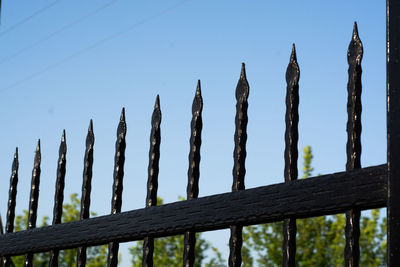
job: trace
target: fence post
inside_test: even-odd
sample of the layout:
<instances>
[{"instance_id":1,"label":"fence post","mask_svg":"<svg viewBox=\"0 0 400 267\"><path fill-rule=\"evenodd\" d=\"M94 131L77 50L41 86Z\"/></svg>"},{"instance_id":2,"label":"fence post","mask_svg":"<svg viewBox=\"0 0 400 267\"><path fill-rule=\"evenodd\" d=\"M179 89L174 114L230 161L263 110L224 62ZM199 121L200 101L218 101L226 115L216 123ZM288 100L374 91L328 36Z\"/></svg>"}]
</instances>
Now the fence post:
<instances>
[{"instance_id":1,"label":"fence post","mask_svg":"<svg viewBox=\"0 0 400 267\"><path fill-rule=\"evenodd\" d=\"M400 266L400 75L400 33L399 29L400 23L400 1L392 0L387 0L387 91L387 155L388 177L387 228L388 267Z\"/></svg>"}]
</instances>

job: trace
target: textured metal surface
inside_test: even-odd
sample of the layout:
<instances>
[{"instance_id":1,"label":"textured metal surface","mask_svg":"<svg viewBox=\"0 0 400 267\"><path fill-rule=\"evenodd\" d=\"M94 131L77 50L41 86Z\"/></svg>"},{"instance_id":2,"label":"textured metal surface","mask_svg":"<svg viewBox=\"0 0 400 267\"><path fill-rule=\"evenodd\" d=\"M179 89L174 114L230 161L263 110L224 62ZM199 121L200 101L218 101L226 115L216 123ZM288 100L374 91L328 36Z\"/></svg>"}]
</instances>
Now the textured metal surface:
<instances>
[{"instance_id":1,"label":"textured metal surface","mask_svg":"<svg viewBox=\"0 0 400 267\"><path fill-rule=\"evenodd\" d=\"M17 187L18 181L18 169L19 165L18 156L18 148L16 148L13 161L12 166L10 181L9 193L8 206L6 222L6 227L5 232L8 233L12 233L14 229L15 208L16 204ZM10 257L6 257L4 258L3 259L3 266L7 267L11 266L11 261ZM3 231L2 224L1 226L1 231Z\"/></svg>"},{"instance_id":2,"label":"textured metal surface","mask_svg":"<svg viewBox=\"0 0 400 267\"><path fill-rule=\"evenodd\" d=\"M295 45L293 44L292 50L289 63L286 72L287 91L286 92L286 108L285 121L286 125L285 134L285 147L284 156L285 160L284 175L285 182L293 181L297 180L298 176L297 162L298 156L298 126L299 116L298 112L299 98L299 85L300 71L296 55ZM295 267L296 245L296 234L297 230L296 221L294 217L286 219L283 224L283 262L282 266L287 267Z\"/></svg>"},{"instance_id":3,"label":"textured metal surface","mask_svg":"<svg viewBox=\"0 0 400 267\"><path fill-rule=\"evenodd\" d=\"M18 148L16 148L12 165L12 171L10 179L9 195L6 225L5 233L9 233L13 232L14 228L15 209L16 203L17 188L18 180L18 169L19 165L18 158Z\"/></svg>"},{"instance_id":4,"label":"textured metal surface","mask_svg":"<svg viewBox=\"0 0 400 267\"><path fill-rule=\"evenodd\" d=\"M118 242L140 240L147 236L154 237L182 234L189 230L200 232L226 228L233 224L247 225L279 221L292 216L300 218L340 213L351 208L367 209L385 207L387 198L387 165L381 165L347 172L343 172L290 182L227 193L152 207L89 219L13 233L0 236L0 256L20 254L27 252L38 252L53 249L63 249L85 245L93 245L104 244L114 241Z\"/></svg>"},{"instance_id":5,"label":"textured metal surface","mask_svg":"<svg viewBox=\"0 0 400 267\"><path fill-rule=\"evenodd\" d=\"M388 164L388 186L387 231L388 267L393 267L400 266L400 122L400 69L400 2L395 0L387 0L387 81L387 144L388 156L387 160Z\"/></svg>"},{"instance_id":6,"label":"textured metal surface","mask_svg":"<svg viewBox=\"0 0 400 267\"><path fill-rule=\"evenodd\" d=\"M57 175L55 189L54 205L53 212L53 220L52 225L61 223L63 207L64 193L65 182L66 166L66 153L67 151L65 130L63 130L61 141L59 148L59 155L57 169ZM58 262L59 250L52 250L50 254L49 266L54 267L58 267Z\"/></svg>"},{"instance_id":7,"label":"textured metal surface","mask_svg":"<svg viewBox=\"0 0 400 267\"><path fill-rule=\"evenodd\" d=\"M195 95L192 106L191 134L190 141L189 163L188 174L187 195L187 199L194 199L198 197L199 189L200 163L201 156L200 153L201 142L202 122L202 118L203 100L201 94L201 85L199 79L197 86ZM191 231L186 231L184 237L183 267L193 267L195 260L195 251L196 237L195 232Z\"/></svg>"},{"instance_id":8,"label":"textured metal surface","mask_svg":"<svg viewBox=\"0 0 400 267\"><path fill-rule=\"evenodd\" d=\"M115 146L114 168L113 179L114 177L113 187L111 209L111 214L121 213L122 199L123 184L124 170L125 154L126 142L126 137L127 127L125 119L125 109L123 108L121 113L120 120L117 130L117 140ZM110 242L108 248L108 266L112 267L116 267L118 264L118 258L119 242Z\"/></svg>"},{"instance_id":9,"label":"textured metal surface","mask_svg":"<svg viewBox=\"0 0 400 267\"><path fill-rule=\"evenodd\" d=\"M150 145L149 154L148 177L147 185L146 208L157 206L157 196L158 183L159 163L160 151L161 135L160 128L162 116L161 113L159 96L157 95L152 116L151 124ZM154 241L153 237L147 237L147 235L144 239L143 248L143 252L142 267L153 267L153 261Z\"/></svg>"},{"instance_id":10,"label":"textured metal surface","mask_svg":"<svg viewBox=\"0 0 400 267\"><path fill-rule=\"evenodd\" d=\"M90 212L90 201L91 185L92 177L93 155L93 148L95 139L93 129L93 122L91 119L90 122L89 127L86 139L86 146L84 160L83 180L82 189L81 203L80 218L82 220L89 218ZM86 250L87 250L86 246L78 247L77 254L77 267L84 267L86 263Z\"/></svg>"},{"instance_id":11,"label":"textured metal surface","mask_svg":"<svg viewBox=\"0 0 400 267\"><path fill-rule=\"evenodd\" d=\"M348 82L347 86L348 94L347 111L348 115L347 128L347 132L348 136L346 149L347 153L346 171L361 168L361 113L362 109L361 102L361 93L362 89L361 82L361 75L362 73L361 64L363 53L363 46L358 34L357 24L354 23L352 38L348 47L347 58L349 66L348 73ZM346 223L345 234L346 238L345 253L345 267L358 267L360 254L359 248L360 226L360 211L356 209L353 209L346 212Z\"/></svg>"},{"instance_id":12,"label":"textured metal surface","mask_svg":"<svg viewBox=\"0 0 400 267\"><path fill-rule=\"evenodd\" d=\"M41 171L40 166L41 160L40 143L40 139L38 141L35 153L31 184L30 198L28 216L27 230L36 228L37 212L39 193L40 175ZM27 267L32 267L33 261L33 253L29 253L25 255L25 259L24 266Z\"/></svg>"},{"instance_id":13,"label":"textured metal surface","mask_svg":"<svg viewBox=\"0 0 400 267\"><path fill-rule=\"evenodd\" d=\"M246 171L245 166L246 151L247 131L247 124L248 120L247 111L248 107L249 85L246 76L245 65L243 62L240 76L235 93L237 102L236 105L235 130L234 140L235 144L233 155L234 159L232 191L244 190L245 188L244 179ZM242 260L241 256L242 240L242 225L232 225L230 228L230 236L229 245L230 249L229 258L229 267L240 267Z\"/></svg>"}]
</instances>

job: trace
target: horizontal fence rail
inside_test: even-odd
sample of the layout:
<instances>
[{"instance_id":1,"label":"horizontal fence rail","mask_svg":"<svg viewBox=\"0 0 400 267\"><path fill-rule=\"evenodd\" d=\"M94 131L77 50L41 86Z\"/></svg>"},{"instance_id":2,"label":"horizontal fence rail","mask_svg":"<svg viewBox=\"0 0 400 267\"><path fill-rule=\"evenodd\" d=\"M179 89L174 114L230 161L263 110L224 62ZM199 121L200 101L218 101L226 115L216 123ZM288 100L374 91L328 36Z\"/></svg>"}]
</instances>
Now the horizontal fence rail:
<instances>
[{"instance_id":1,"label":"horizontal fence rail","mask_svg":"<svg viewBox=\"0 0 400 267\"><path fill-rule=\"evenodd\" d=\"M125 212L78 221L18 232L0 236L0 256L33 253L55 249L65 249L75 247L105 244L113 241L118 242L132 241L142 239L147 236L158 237L181 234L188 230L197 232L227 228L233 224L249 225L277 221L293 216L297 218L341 213L351 208L356 208L360 210L385 207L387 198L387 166L385 164L351 171L335 173L301 180L227 193L159 206Z\"/></svg>"}]
</instances>

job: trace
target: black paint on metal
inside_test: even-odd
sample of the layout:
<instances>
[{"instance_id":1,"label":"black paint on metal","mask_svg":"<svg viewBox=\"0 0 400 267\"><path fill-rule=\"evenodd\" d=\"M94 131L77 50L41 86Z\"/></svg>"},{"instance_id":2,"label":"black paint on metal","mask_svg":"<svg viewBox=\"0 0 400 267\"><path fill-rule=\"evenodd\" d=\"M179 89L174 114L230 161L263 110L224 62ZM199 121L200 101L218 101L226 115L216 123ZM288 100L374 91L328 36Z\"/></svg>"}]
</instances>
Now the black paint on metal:
<instances>
[{"instance_id":1,"label":"black paint on metal","mask_svg":"<svg viewBox=\"0 0 400 267\"><path fill-rule=\"evenodd\" d=\"M88 219L90 214L90 198L92 177L93 155L93 148L95 139L93 129L93 122L91 119L90 122L86 139L86 146L84 160L83 180L82 189L81 203L80 218L81 220ZM78 248L77 253L77 267L84 267L86 264L86 254L87 246L83 246Z\"/></svg>"},{"instance_id":2,"label":"black paint on metal","mask_svg":"<svg viewBox=\"0 0 400 267\"><path fill-rule=\"evenodd\" d=\"M18 155L18 148L16 148L13 161L12 166L10 181L9 193L8 206L6 222L6 227L5 232L8 233L12 233L14 229L15 208L16 204L17 187L18 181L18 170L19 166ZM10 267L11 265L11 258L9 257L5 257L1 260L3 260L3 266L6 267ZM1 224L1 230L3 233L3 227Z\"/></svg>"},{"instance_id":3,"label":"black paint on metal","mask_svg":"<svg viewBox=\"0 0 400 267\"><path fill-rule=\"evenodd\" d=\"M158 181L159 165L160 151L161 135L160 128L162 116L160 107L160 103L159 96L157 95L153 112L152 117L151 125L150 144L149 157L148 176L147 189L146 204L146 208L157 206L157 197ZM143 252L142 267L153 267L154 238L151 236L145 236L143 244Z\"/></svg>"},{"instance_id":4,"label":"black paint on metal","mask_svg":"<svg viewBox=\"0 0 400 267\"><path fill-rule=\"evenodd\" d=\"M284 155L285 159L284 176L285 182L295 181L298 177L297 161L298 157L298 126L299 116L298 112L299 98L299 86L300 70L297 61L295 44L293 44L290 60L286 72L287 91L286 92L286 110L285 121L286 125L285 136L285 150ZM295 267L296 245L296 235L297 229L295 216L284 220L283 227L283 261L282 266L287 267Z\"/></svg>"},{"instance_id":5,"label":"black paint on metal","mask_svg":"<svg viewBox=\"0 0 400 267\"><path fill-rule=\"evenodd\" d=\"M361 100L361 90L362 92L361 77L362 71L361 64L363 53L363 46L358 34L357 25L355 21L353 30L352 39L348 47L347 58L349 66L348 73L348 82L347 86L348 94L347 110L348 116L347 128L346 128L348 136L346 149L347 153L347 158L346 169L347 171L361 168L361 113L362 109ZM346 238L345 253L345 267L358 267L360 254L359 246L360 228L360 210L352 209L346 212L346 223L345 234Z\"/></svg>"},{"instance_id":6,"label":"black paint on metal","mask_svg":"<svg viewBox=\"0 0 400 267\"><path fill-rule=\"evenodd\" d=\"M387 143L388 189L387 218L387 237L388 259L388 267L393 267L400 266L400 175L400 86L400 34L399 30L400 26L400 2L393 0L387 0L387 55Z\"/></svg>"},{"instance_id":7,"label":"black paint on metal","mask_svg":"<svg viewBox=\"0 0 400 267\"><path fill-rule=\"evenodd\" d=\"M198 80L196 91L192 106L191 134L190 141L189 166L188 173L187 195L187 199L194 199L198 197L199 189L200 165L200 161L201 157L200 152L201 142L202 122L202 118L203 100L201 94L201 87L200 80ZM192 231L186 231L184 237L183 267L193 267L195 262L195 255L196 233Z\"/></svg>"},{"instance_id":8,"label":"black paint on metal","mask_svg":"<svg viewBox=\"0 0 400 267\"><path fill-rule=\"evenodd\" d=\"M55 189L55 193L53 213L53 225L61 223L63 207L64 193L65 182L66 166L66 154L67 150L65 129L63 132L59 148L59 155L57 169L57 175ZM58 262L59 250L52 250L50 254L49 266L54 267L58 267Z\"/></svg>"},{"instance_id":9,"label":"black paint on metal","mask_svg":"<svg viewBox=\"0 0 400 267\"><path fill-rule=\"evenodd\" d=\"M127 127L125 117L125 109L123 108L121 113L120 120L117 131L117 140L115 146L114 169L113 178L114 178L112 199L111 210L111 214L121 213L122 199L123 184L124 170L125 154L126 142L126 135ZM116 267L118 264L118 258L119 242L110 242L108 248L108 267Z\"/></svg>"},{"instance_id":10,"label":"black paint on metal","mask_svg":"<svg viewBox=\"0 0 400 267\"><path fill-rule=\"evenodd\" d=\"M247 111L248 107L249 85L246 76L245 65L243 62L240 77L236 89L236 98L237 102L236 106L235 129L234 141L235 145L233 155L234 159L232 191L244 190L245 188L244 180L246 171L245 166L246 151L247 131L247 124L248 120ZM229 245L230 249L229 260L229 267L240 267L242 260L241 254L242 242L242 226L239 224L235 224L230 227L230 236Z\"/></svg>"},{"instance_id":11,"label":"black paint on metal","mask_svg":"<svg viewBox=\"0 0 400 267\"><path fill-rule=\"evenodd\" d=\"M162 205L135 210L78 221L13 233L0 236L0 256L9 255L15 255L28 252L38 252L53 249L65 249L85 245L89 246L104 244L114 241L121 242L139 240L147 236L154 237L159 237L182 234L186 231L200 232L227 228L231 225L249 225L279 221L289 217L301 218L342 213L347 210L354 207L360 210L385 207L387 199L387 164L378 166L326 175L284 183L243 190Z\"/></svg>"},{"instance_id":12,"label":"black paint on metal","mask_svg":"<svg viewBox=\"0 0 400 267\"><path fill-rule=\"evenodd\" d=\"M27 230L30 230L36 228L37 212L39 193L40 175L41 171L40 166L41 161L40 142L39 138L37 145L35 153L34 161L34 165L32 173L31 187L30 196ZM24 266L27 267L33 267L33 254L29 253L25 255L25 259Z\"/></svg>"}]
</instances>

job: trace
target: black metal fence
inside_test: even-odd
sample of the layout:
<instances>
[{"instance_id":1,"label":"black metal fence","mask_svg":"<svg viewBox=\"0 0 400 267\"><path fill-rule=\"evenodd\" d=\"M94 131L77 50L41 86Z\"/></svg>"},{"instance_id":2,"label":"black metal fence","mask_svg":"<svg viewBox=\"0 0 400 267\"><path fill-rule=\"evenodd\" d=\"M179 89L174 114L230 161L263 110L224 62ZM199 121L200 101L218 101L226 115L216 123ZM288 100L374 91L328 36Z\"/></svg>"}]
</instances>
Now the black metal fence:
<instances>
[{"instance_id":1,"label":"black metal fence","mask_svg":"<svg viewBox=\"0 0 400 267\"><path fill-rule=\"evenodd\" d=\"M52 226L36 228L36 222L39 190L41 153L39 140L36 150L32 178L27 230L13 233L18 176L18 149L15 153L11 175L5 233L0 236L0 255L4 266L11 266L11 256L25 254L25 266L31 266L34 253L51 251L50 266L58 266L58 254L61 249L77 248L77 266L86 266L86 247L96 245L109 244L108 266L117 266L119 242L143 240L143 266L153 266L154 238L180 234L184 235L183 267L194 266L195 232L229 228L231 232L230 242L229 266L241 266L242 227L248 225L284 220L283 266L295 266L296 242L296 219L301 218L346 212L346 227L345 266L359 266L360 210L387 207L388 231L387 241L388 253L388 267L400 266L400 48L400 1L387 0L387 98L388 162L384 165L361 168L361 62L363 54L363 47L355 24L348 51L348 83L347 162L345 171L298 181L297 163L299 83L300 74L294 44L286 74L287 89L286 102L285 160L284 183L244 190L247 130L247 114L249 90L244 63L236 89L235 143L232 192L199 198L198 191L203 102L199 80L192 107L192 113L187 194L186 201L157 206L157 193L161 134L160 136L161 113L158 95L155 103L151 125L146 208L121 213L125 152L126 121L123 108L117 132L111 215L89 218L94 138L92 120L87 134L84 164L80 221L61 223L67 146L64 131L60 145Z\"/></svg>"}]
</instances>

